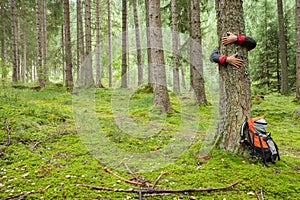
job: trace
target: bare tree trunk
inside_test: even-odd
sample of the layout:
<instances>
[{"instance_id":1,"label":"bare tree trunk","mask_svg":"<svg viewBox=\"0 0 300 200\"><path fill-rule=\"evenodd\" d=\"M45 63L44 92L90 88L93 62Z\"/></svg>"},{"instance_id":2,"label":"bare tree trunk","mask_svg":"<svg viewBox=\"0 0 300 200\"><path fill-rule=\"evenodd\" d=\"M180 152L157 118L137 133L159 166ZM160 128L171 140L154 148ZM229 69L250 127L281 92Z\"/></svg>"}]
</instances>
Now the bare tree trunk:
<instances>
[{"instance_id":1,"label":"bare tree trunk","mask_svg":"<svg viewBox=\"0 0 300 200\"><path fill-rule=\"evenodd\" d=\"M299 102L300 100L300 0L296 0L296 98Z\"/></svg>"},{"instance_id":2,"label":"bare tree trunk","mask_svg":"<svg viewBox=\"0 0 300 200\"><path fill-rule=\"evenodd\" d=\"M27 17L26 9L24 9L23 24L23 63L21 72L22 80L23 83L26 83L26 79L27 65L27 32L26 34L27 30L27 19L26 15Z\"/></svg>"},{"instance_id":3,"label":"bare tree trunk","mask_svg":"<svg viewBox=\"0 0 300 200\"><path fill-rule=\"evenodd\" d=\"M47 62L47 13L46 0L42 0L42 40L43 58L43 65L44 73L43 71L44 81L48 82L49 80L49 76Z\"/></svg>"},{"instance_id":4,"label":"bare tree trunk","mask_svg":"<svg viewBox=\"0 0 300 200\"><path fill-rule=\"evenodd\" d=\"M66 78L66 87L68 91L72 91L73 89L73 84L72 65L72 46L71 42L70 23L70 19L69 4L69 0L64 0L64 19L65 29L65 33L66 57L65 55L66 63L66 72L65 70Z\"/></svg>"},{"instance_id":5,"label":"bare tree trunk","mask_svg":"<svg viewBox=\"0 0 300 200\"><path fill-rule=\"evenodd\" d=\"M219 48L219 53L228 56L238 52L238 57L244 59L243 66L239 68L229 65L225 66L221 65L219 69L220 83L220 113L217 133L216 144L220 146L220 148L234 152L238 152L242 153L244 150L239 143L240 139L239 131L242 124L246 118L251 118L251 99L250 80L248 64L248 52L246 48L235 43L225 46L219 41L220 50ZM245 34L245 27L244 22L242 1L238 1L216 0L217 24L218 28L217 30L219 38L226 36L228 31L229 31L235 34Z\"/></svg>"},{"instance_id":6,"label":"bare tree trunk","mask_svg":"<svg viewBox=\"0 0 300 200\"><path fill-rule=\"evenodd\" d=\"M277 0L278 12L278 16L280 40L280 45L281 63L281 72L282 70L281 78L281 93L283 94L287 94L289 90L288 81L288 71L287 54L286 43L285 30L283 18L283 11L282 0Z\"/></svg>"},{"instance_id":7,"label":"bare tree trunk","mask_svg":"<svg viewBox=\"0 0 300 200\"><path fill-rule=\"evenodd\" d=\"M44 87L45 85L43 72L44 72L43 68L42 51L42 36L41 19L41 15L40 0L36 0L36 21L37 39L37 58L38 56L37 63L37 70L38 82L40 87Z\"/></svg>"},{"instance_id":8,"label":"bare tree trunk","mask_svg":"<svg viewBox=\"0 0 300 200\"><path fill-rule=\"evenodd\" d=\"M18 71L17 50L18 52L17 47L17 15L16 0L11 0L12 18L12 62L13 66L12 75L12 82L15 83L18 81Z\"/></svg>"},{"instance_id":9,"label":"bare tree trunk","mask_svg":"<svg viewBox=\"0 0 300 200\"><path fill-rule=\"evenodd\" d=\"M200 20L200 0L191 0L191 5L190 32L191 39L190 44L190 65L192 73L192 85L195 95L195 99L197 104L207 104L207 100L206 97L204 84L203 65L202 50L200 25L201 27Z\"/></svg>"},{"instance_id":10,"label":"bare tree trunk","mask_svg":"<svg viewBox=\"0 0 300 200\"><path fill-rule=\"evenodd\" d=\"M2 77L4 80L7 76L7 58L7 51L6 34L6 30L5 25L7 17L6 16L5 0L2 0L1 6L2 24L2 58L2 68L1 66Z\"/></svg>"},{"instance_id":11,"label":"bare tree trunk","mask_svg":"<svg viewBox=\"0 0 300 200\"><path fill-rule=\"evenodd\" d=\"M20 31L21 33L20 20L20 16L21 15L17 14L17 18L16 22L17 26L16 25L17 40L16 45L17 43L17 49L16 53L17 51L16 57L17 55L17 78L19 82L21 79L21 59L20 55L21 41L21 35Z\"/></svg>"},{"instance_id":12,"label":"bare tree trunk","mask_svg":"<svg viewBox=\"0 0 300 200\"><path fill-rule=\"evenodd\" d=\"M80 78L80 74L79 76L81 66L84 59L84 39L83 30L82 13L82 4L81 0L77 0L77 80L78 82Z\"/></svg>"},{"instance_id":13,"label":"bare tree trunk","mask_svg":"<svg viewBox=\"0 0 300 200\"><path fill-rule=\"evenodd\" d=\"M170 110L171 106L167 88L166 77L163 46L162 37L161 21L160 6L160 0L150 0L149 3L149 23L150 27L151 53L151 57L154 58L153 63L154 71L153 75L154 79L154 98L153 96L154 101L154 105L161 106L162 112L166 112Z\"/></svg>"},{"instance_id":14,"label":"bare tree trunk","mask_svg":"<svg viewBox=\"0 0 300 200\"><path fill-rule=\"evenodd\" d=\"M127 88L127 52L127 33L127 2L126 0L122 0L122 62L121 83L121 87L126 88Z\"/></svg>"},{"instance_id":15,"label":"bare tree trunk","mask_svg":"<svg viewBox=\"0 0 300 200\"><path fill-rule=\"evenodd\" d=\"M100 55L101 51L100 46L101 41L100 40L100 4L99 0L96 0L96 42L97 40L96 49L96 83L97 87L102 88L103 88L102 82L101 79L101 59Z\"/></svg>"},{"instance_id":16,"label":"bare tree trunk","mask_svg":"<svg viewBox=\"0 0 300 200\"><path fill-rule=\"evenodd\" d=\"M135 26L136 42L137 53L138 71L138 85L141 85L143 81L143 70L142 57L141 44L140 37L139 22L138 15L137 4L136 0L133 0L133 4L134 22Z\"/></svg>"},{"instance_id":17,"label":"bare tree trunk","mask_svg":"<svg viewBox=\"0 0 300 200\"><path fill-rule=\"evenodd\" d=\"M149 16L149 0L145 0L146 12L146 25L147 45L148 67L148 84L151 85L152 85L154 81L153 78L153 66L151 54L151 44L150 33Z\"/></svg>"},{"instance_id":18,"label":"bare tree trunk","mask_svg":"<svg viewBox=\"0 0 300 200\"><path fill-rule=\"evenodd\" d=\"M113 62L112 59L112 27L111 10L111 0L108 0L108 32L109 48L109 87L112 87L112 71L113 67L112 62Z\"/></svg>"},{"instance_id":19,"label":"bare tree trunk","mask_svg":"<svg viewBox=\"0 0 300 200\"><path fill-rule=\"evenodd\" d=\"M65 74L66 68L66 47L65 40L66 42L65 37L65 25L63 22L61 29L61 38L62 50L61 48L62 52L62 56L63 70L62 69L63 75L63 81L65 84L66 80L66 72Z\"/></svg>"},{"instance_id":20,"label":"bare tree trunk","mask_svg":"<svg viewBox=\"0 0 300 200\"><path fill-rule=\"evenodd\" d=\"M179 65L178 52L178 48L179 36L178 32L177 13L177 7L176 0L171 0L172 21L172 33L173 51L173 91L175 94L179 94L180 93L179 74Z\"/></svg>"}]
</instances>

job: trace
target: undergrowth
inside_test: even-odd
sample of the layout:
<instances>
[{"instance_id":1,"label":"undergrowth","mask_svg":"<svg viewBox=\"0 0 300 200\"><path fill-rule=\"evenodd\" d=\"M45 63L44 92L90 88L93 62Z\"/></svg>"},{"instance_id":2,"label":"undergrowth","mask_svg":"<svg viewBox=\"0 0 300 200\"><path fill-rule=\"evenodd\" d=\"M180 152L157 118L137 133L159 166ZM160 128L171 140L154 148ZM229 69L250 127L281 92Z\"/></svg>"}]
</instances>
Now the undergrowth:
<instances>
[{"instance_id":1,"label":"undergrowth","mask_svg":"<svg viewBox=\"0 0 300 200\"><path fill-rule=\"evenodd\" d=\"M64 88L59 85L52 84L38 91L27 88L1 88L0 97L0 118L1 122L0 137L0 198L5 199L25 192L36 191L26 197L30 199L129 199L137 194L130 193L122 193L92 190L84 187L77 187L76 184L84 184L114 188L130 189L134 186L125 183L116 177L103 170L108 164L99 159L78 133L82 127L74 119L74 99L81 95L76 91L72 94L66 92ZM294 96L282 96L278 94L271 94L258 101L253 100L253 116L264 116L268 122L268 128L277 144L281 155L281 160L267 168L262 166L261 161L254 158L237 156L220 150L215 150L205 157L199 157L199 152L203 147L207 138L206 131L214 126L210 123L215 112L212 106L201 106L195 111L200 113L199 121L190 129L194 132L194 139L188 149L176 157L171 164L152 170L137 172L138 176L153 183L163 170L169 173L161 178L156 188L175 189L222 187L238 181L237 185L228 190L211 192L174 194L160 197L148 197L148 199L258 199L254 192L263 193L265 199L299 199L300 185L300 121L293 116L294 111L300 109L300 105L293 101ZM112 100L117 96L116 91L105 89L96 89L93 106L88 105L95 110L83 110L83 113L93 112L98 122L99 130L115 145L122 150L134 153L140 153L156 151L162 149L175 138L183 125L183 119L192 119L196 117L184 112L184 106L194 106L191 98L170 94L173 110L161 116L158 110L152 106L152 96L147 89L129 95L126 109L122 110L114 108ZM132 174L116 165L111 170L128 179L132 178ZM137 125L129 131L127 125L117 121L123 117L129 117L131 123ZM9 129L11 144L7 146ZM118 160L121 166L127 160ZM146 131L146 135L140 134L141 130Z\"/></svg>"}]
</instances>

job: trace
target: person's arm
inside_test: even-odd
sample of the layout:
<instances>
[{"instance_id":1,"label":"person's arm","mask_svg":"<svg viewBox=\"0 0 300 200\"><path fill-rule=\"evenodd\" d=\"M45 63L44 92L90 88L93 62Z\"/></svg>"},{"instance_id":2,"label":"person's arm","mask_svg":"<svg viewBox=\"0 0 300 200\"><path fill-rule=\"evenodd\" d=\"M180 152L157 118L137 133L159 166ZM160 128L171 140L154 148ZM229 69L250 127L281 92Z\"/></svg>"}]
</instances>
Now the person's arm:
<instances>
[{"instance_id":1,"label":"person's arm","mask_svg":"<svg viewBox=\"0 0 300 200\"><path fill-rule=\"evenodd\" d=\"M236 35L230 32L227 32L228 36L224 37L222 37L222 43L225 45L235 42L240 45L246 47L249 51L255 48L256 46L256 42L253 38L243 35Z\"/></svg>"},{"instance_id":2,"label":"person's arm","mask_svg":"<svg viewBox=\"0 0 300 200\"><path fill-rule=\"evenodd\" d=\"M218 64L225 65L223 64L227 63L236 67L241 67L243 63L243 60L241 59L236 58L236 55L237 57L238 53L232 55L227 57L228 56L223 55L219 55L218 48L215 48L211 54L210 56L210 60L211 62L220 63Z\"/></svg>"}]
</instances>

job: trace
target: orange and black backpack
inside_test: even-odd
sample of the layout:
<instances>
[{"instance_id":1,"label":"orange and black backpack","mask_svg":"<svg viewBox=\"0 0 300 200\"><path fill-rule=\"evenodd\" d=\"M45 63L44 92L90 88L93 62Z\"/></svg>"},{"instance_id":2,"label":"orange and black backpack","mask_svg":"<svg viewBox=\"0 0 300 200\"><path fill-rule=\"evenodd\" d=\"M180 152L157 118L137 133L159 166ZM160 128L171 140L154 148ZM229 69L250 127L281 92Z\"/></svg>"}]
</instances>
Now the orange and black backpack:
<instances>
[{"instance_id":1,"label":"orange and black backpack","mask_svg":"<svg viewBox=\"0 0 300 200\"><path fill-rule=\"evenodd\" d=\"M270 133L266 132L267 124L267 123L264 118L260 117L256 118L252 118L244 122L241 128L240 134L241 138L241 143L245 144L251 152L251 156L256 156L260 158L262 158L264 165L268 167L267 162L270 162L275 163L276 159L280 160L280 158L277 145L276 144L271 137Z\"/></svg>"}]
</instances>

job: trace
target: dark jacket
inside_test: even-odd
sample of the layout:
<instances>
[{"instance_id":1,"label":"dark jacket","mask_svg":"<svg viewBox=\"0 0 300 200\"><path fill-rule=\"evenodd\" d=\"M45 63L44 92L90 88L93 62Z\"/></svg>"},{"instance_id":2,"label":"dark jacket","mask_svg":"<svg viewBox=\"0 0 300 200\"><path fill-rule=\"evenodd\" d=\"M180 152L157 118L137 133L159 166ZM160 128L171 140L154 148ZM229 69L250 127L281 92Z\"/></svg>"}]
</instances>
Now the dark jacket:
<instances>
[{"instance_id":1,"label":"dark jacket","mask_svg":"<svg viewBox=\"0 0 300 200\"><path fill-rule=\"evenodd\" d=\"M237 44L238 44L247 48L249 51L255 48L256 46L256 41L250 37L249 37L242 35L238 35ZM227 57L226 55L219 55L218 48L215 48L211 54L210 57L210 61L213 62L221 64L225 64Z\"/></svg>"}]
</instances>

